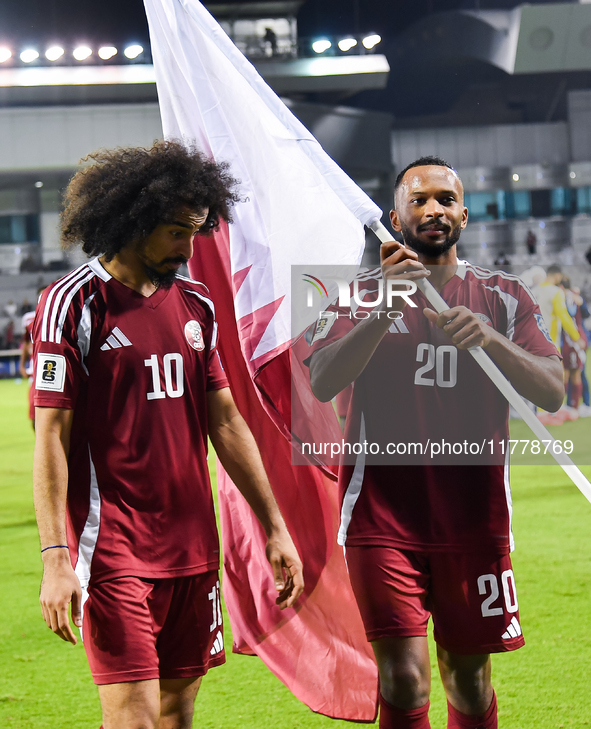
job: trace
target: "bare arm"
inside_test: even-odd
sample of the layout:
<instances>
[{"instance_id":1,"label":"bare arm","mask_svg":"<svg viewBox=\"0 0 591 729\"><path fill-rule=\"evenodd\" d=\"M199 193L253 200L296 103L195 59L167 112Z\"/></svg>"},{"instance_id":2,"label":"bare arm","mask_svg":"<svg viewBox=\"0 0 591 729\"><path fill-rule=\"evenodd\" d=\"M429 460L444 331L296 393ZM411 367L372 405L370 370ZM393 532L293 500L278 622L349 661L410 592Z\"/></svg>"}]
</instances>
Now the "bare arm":
<instances>
[{"instance_id":1,"label":"bare arm","mask_svg":"<svg viewBox=\"0 0 591 729\"><path fill-rule=\"evenodd\" d=\"M35 508L42 550L48 547L66 544L66 506L68 475L67 459L69 448L73 411L59 408L36 408L36 439L33 472L34 496ZM40 598L43 616L48 626L62 639L76 644L77 640L70 626L68 618L68 606L72 602L72 618L77 627L81 625L80 611L81 593L79 581L72 567L68 549L54 548L42 552L44 567Z\"/></svg>"},{"instance_id":2,"label":"bare arm","mask_svg":"<svg viewBox=\"0 0 591 729\"><path fill-rule=\"evenodd\" d=\"M558 356L535 356L512 342L476 316L466 307L458 306L439 314L429 309L424 309L425 316L448 336L459 350L481 345L521 395L540 407L552 412L556 411L560 406L564 396L563 369Z\"/></svg>"},{"instance_id":3,"label":"bare arm","mask_svg":"<svg viewBox=\"0 0 591 729\"><path fill-rule=\"evenodd\" d=\"M313 354L309 366L312 392L320 401L327 402L351 383L362 373L392 322L387 316L388 310L384 296L382 304L371 311L369 317L356 326L341 339L326 346ZM429 272L418 260L417 253L393 241L381 245L382 272L384 279L413 280L427 276ZM402 301L396 303L396 310L400 311L406 304Z\"/></svg>"},{"instance_id":4,"label":"bare arm","mask_svg":"<svg viewBox=\"0 0 591 729\"><path fill-rule=\"evenodd\" d=\"M232 480L245 498L263 527L267 536L266 554L273 570L275 585L279 594L276 601L281 609L292 606L304 588L302 565L294 544L288 532L266 475L256 443L246 423L236 408L229 388L207 392L209 435L220 460Z\"/></svg>"}]
</instances>

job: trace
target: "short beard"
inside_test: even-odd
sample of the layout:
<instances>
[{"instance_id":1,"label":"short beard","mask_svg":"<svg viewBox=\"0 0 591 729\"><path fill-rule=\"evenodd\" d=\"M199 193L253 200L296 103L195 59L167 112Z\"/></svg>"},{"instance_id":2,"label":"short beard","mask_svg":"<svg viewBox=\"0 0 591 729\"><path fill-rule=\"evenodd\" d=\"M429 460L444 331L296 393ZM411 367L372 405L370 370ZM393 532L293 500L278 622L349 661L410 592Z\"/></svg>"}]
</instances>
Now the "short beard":
<instances>
[{"instance_id":1,"label":"short beard","mask_svg":"<svg viewBox=\"0 0 591 729\"><path fill-rule=\"evenodd\" d=\"M146 273L149 279L154 286L159 289L163 289L167 290L171 288L176 278L177 272L176 270L172 269L162 273L144 264L145 266Z\"/></svg>"},{"instance_id":2,"label":"short beard","mask_svg":"<svg viewBox=\"0 0 591 729\"><path fill-rule=\"evenodd\" d=\"M427 243L414 236L408 227L402 223L401 230L404 243L418 253L430 258L438 258L442 256L446 253L456 244L460 237L461 231L461 224L451 230L442 243Z\"/></svg>"}]
</instances>

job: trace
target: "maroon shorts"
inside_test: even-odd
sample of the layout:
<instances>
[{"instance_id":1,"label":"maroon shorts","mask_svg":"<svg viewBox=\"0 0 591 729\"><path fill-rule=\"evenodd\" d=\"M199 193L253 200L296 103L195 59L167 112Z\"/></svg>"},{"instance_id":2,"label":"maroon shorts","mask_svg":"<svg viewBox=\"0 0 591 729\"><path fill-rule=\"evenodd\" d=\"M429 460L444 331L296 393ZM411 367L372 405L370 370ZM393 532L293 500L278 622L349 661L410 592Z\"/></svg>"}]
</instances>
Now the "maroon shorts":
<instances>
[{"instance_id":1,"label":"maroon shorts","mask_svg":"<svg viewBox=\"0 0 591 729\"><path fill-rule=\"evenodd\" d=\"M577 341L578 348L570 344L568 340L565 338L562 345L561 352L564 368L568 370L584 370L585 362L581 360L579 353L580 351L585 352L586 348L586 341L582 338Z\"/></svg>"},{"instance_id":2,"label":"maroon shorts","mask_svg":"<svg viewBox=\"0 0 591 729\"><path fill-rule=\"evenodd\" d=\"M134 577L123 577L90 585L83 610L83 639L94 681L97 685L152 679L171 679L202 676L211 668L225 662L219 580L217 571L176 578L151 580Z\"/></svg>"},{"instance_id":3,"label":"maroon shorts","mask_svg":"<svg viewBox=\"0 0 591 729\"><path fill-rule=\"evenodd\" d=\"M390 637L426 636L428 619L433 616L435 641L447 651L458 654L473 655L515 650L524 644L519 618L516 590L510 557L477 553L424 553L398 550L392 547L356 546L346 548L346 557L350 578L369 641Z\"/></svg>"}]
</instances>

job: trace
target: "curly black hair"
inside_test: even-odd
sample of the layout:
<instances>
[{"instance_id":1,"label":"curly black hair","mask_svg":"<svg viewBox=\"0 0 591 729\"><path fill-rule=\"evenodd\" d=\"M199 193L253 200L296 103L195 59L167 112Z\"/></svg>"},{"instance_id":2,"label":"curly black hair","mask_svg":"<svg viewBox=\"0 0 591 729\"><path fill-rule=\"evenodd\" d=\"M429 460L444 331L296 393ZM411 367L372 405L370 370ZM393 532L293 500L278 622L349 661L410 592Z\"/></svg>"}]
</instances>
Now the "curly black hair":
<instances>
[{"instance_id":1,"label":"curly black hair","mask_svg":"<svg viewBox=\"0 0 591 729\"><path fill-rule=\"evenodd\" d=\"M85 157L82 162L94 161L89 165L79 170L70 181L64 196L64 209L61 215L62 246L66 248L79 244L88 256L104 255L109 262L126 244L146 238L159 224L173 221L180 208L200 211L209 207L209 213L201 233L217 229L220 219L231 222L231 206L240 200L236 188L238 183L229 173L227 163L216 164L196 148L177 141L156 141L151 148L118 148L111 150L99 150Z\"/></svg>"}]
</instances>

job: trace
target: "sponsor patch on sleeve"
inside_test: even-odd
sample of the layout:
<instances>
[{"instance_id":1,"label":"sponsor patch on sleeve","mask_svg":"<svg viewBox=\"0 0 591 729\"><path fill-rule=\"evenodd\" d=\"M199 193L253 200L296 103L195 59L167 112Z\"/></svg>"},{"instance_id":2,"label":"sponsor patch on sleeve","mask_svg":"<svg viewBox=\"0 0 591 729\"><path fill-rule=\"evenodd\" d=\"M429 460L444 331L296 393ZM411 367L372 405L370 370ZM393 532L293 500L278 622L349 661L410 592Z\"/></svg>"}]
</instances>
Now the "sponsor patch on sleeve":
<instances>
[{"instance_id":1,"label":"sponsor patch on sleeve","mask_svg":"<svg viewBox=\"0 0 591 729\"><path fill-rule=\"evenodd\" d=\"M37 353L37 366L35 386L35 390L41 390L59 392L63 392L64 388L66 368L66 361L64 355L54 354Z\"/></svg>"},{"instance_id":2,"label":"sponsor patch on sleeve","mask_svg":"<svg viewBox=\"0 0 591 729\"><path fill-rule=\"evenodd\" d=\"M326 338L329 332L337 318L336 312L322 312L317 320L315 332L310 345L311 345L320 340Z\"/></svg>"},{"instance_id":3,"label":"sponsor patch on sleeve","mask_svg":"<svg viewBox=\"0 0 591 729\"><path fill-rule=\"evenodd\" d=\"M551 343L554 343L551 337L545 322L543 315L535 313L534 316L536 320L538 328L544 335L547 340Z\"/></svg>"}]
</instances>

